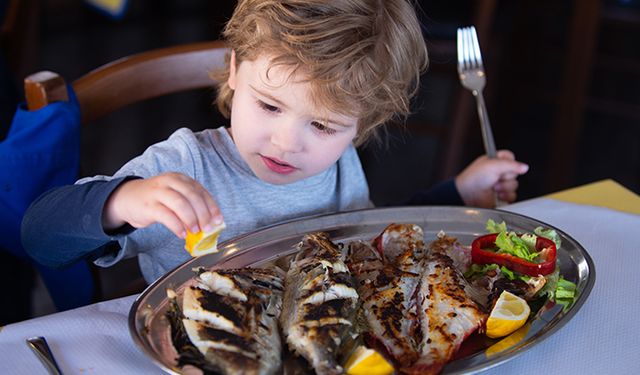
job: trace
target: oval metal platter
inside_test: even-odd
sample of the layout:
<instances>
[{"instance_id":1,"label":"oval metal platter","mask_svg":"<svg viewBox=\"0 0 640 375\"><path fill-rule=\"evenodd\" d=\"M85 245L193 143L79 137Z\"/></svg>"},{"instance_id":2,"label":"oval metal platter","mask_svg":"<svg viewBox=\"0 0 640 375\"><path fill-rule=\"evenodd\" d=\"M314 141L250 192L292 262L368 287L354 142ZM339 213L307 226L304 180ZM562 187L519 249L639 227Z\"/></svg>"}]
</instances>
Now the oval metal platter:
<instances>
[{"instance_id":1,"label":"oval metal platter","mask_svg":"<svg viewBox=\"0 0 640 375\"><path fill-rule=\"evenodd\" d=\"M176 363L177 354L171 342L169 323L165 316L168 306L166 295L167 288L172 288L179 293L195 276L193 269L198 267L215 268L235 268L268 264L294 253L296 245L307 232L327 231L335 243L356 240L371 240L390 223L416 223L424 229L426 243L433 241L440 230L445 231L448 235L457 237L463 245L469 245L474 238L485 233L486 220L491 219L497 222L505 221L509 229L519 232L531 232L538 226L555 229L561 237L562 243L558 253L562 275L577 285L578 300L564 312L561 306L550 303L544 305L524 327L503 339L470 351L460 358L449 363L444 369L444 374L472 373L491 368L514 358L555 333L576 314L587 298L595 282L595 270L593 262L586 250L567 234L552 226L529 217L500 210L476 209L461 207L442 207L422 206L362 210L308 218L268 227L227 241L219 245L219 252L191 259L151 284L136 300L131 308L129 316L129 327L133 340L146 355L161 368L170 373L183 373Z\"/></svg>"}]
</instances>

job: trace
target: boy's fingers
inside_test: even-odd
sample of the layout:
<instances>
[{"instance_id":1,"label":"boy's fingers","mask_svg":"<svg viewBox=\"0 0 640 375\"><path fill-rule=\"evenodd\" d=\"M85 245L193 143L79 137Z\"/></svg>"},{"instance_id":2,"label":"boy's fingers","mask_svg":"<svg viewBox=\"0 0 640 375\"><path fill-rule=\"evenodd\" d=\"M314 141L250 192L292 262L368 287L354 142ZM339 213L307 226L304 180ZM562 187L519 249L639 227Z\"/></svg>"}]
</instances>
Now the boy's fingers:
<instances>
[{"instance_id":1,"label":"boy's fingers","mask_svg":"<svg viewBox=\"0 0 640 375\"><path fill-rule=\"evenodd\" d=\"M501 150L497 151L496 155L498 159L511 160L515 160L515 155L509 150Z\"/></svg>"},{"instance_id":2,"label":"boy's fingers","mask_svg":"<svg viewBox=\"0 0 640 375\"><path fill-rule=\"evenodd\" d=\"M503 175L502 178L507 179L515 178L519 175L526 173L529 169L528 165L524 163L516 161L515 156L510 150L501 150L497 152L497 158L501 161L500 165L503 170L501 174Z\"/></svg>"},{"instance_id":3,"label":"boy's fingers","mask_svg":"<svg viewBox=\"0 0 640 375\"><path fill-rule=\"evenodd\" d=\"M529 170L529 166L523 163L511 160L503 160L498 160L495 164L496 171L505 179L518 177L517 176L525 173Z\"/></svg>"},{"instance_id":4,"label":"boy's fingers","mask_svg":"<svg viewBox=\"0 0 640 375\"><path fill-rule=\"evenodd\" d=\"M187 229L192 232L198 232L200 228L197 215L192 203L186 196L179 191L175 190L172 188L166 188L161 192L157 198L158 202L173 212L173 214L181 221L183 229Z\"/></svg>"},{"instance_id":5,"label":"boy's fingers","mask_svg":"<svg viewBox=\"0 0 640 375\"><path fill-rule=\"evenodd\" d=\"M508 180L500 181L494 186L494 190L499 193L514 192L516 191L519 185L519 184L518 180L512 179L513 180Z\"/></svg>"},{"instance_id":6,"label":"boy's fingers","mask_svg":"<svg viewBox=\"0 0 640 375\"><path fill-rule=\"evenodd\" d=\"M219 225L223 223L224 219L220 210L217 204L211 195L207 193L205 196L205 201L207 202L207 206L211 214L212 219L211 221L215 226Z\"/></svg>"},{"instance_id":7,"label":"boy's fingers","mask_svg":"<svg viewBox=\"0 0 640 375\"><path fill-rule=\"evenodd\" d=\"M203 201L203 210L206 210L207 216L203 218L202 225L206 227L210 227L212 225L216 226L222 224L223 218L219 208L217 204L211 195L204 187L200 186L201 192L201 197Z\"/></svg>"},{"instance_id":8,"label":"boy's fingers","mask_svg":"<svg viewBox=\"0 0 640 375\"><path fill-rule=\"evenodd\" d=\"M196 225L203 231L212 222L213 218L210 208L210 204L206 197L211 195L200 185L193 181L187 184L180 184L174 187L178 192L184 195L195 214Z\"/></svg>"},{"instance_id":9,"label":"boy's fingers","mask_svg":"<svg viewBox=\"0 0 640 375\"><path fill-rule=\"evenodd\" d=\"M518 178L521 174L520 173L508 172L500 175L499 181L503 181L514 180Z\"/></svg>"},{"instance_id":10,"label":"boy's fingers","mask_svg":"<svg viewBox=\"0 0 640 375\"><path fill-rule=\"evenodd\" d=\"M197 216L198 227L203 230L210 230L212 225L217 225L221 224L223 220L219 208L209 192L207 190L194 180L189 180L189 184L180 184L175 187L178 191L185 195L191 204Z\"/></svg>"},{"instance_id":11,"label":"boy's fingers","mask_svg":"<svg viewBox=\"0 0 640 375\"><path fill-rule=\"evenodd\" d=\"M200 184L190 177L179 173L167 173L157 177L160 186L158 199L162 201L168 208L172 209L183 222L184 227L193 232L201 230L208 230L213 226L221 224L223 220L220 210L208 191Z\"/></svg>"},{"instance_id":12,"label":"boy's fingers","mask_svg":"<svg viewBox=\"0 0 640 375\"><path fill-rule=\"evenodd\" d=\"M517 197L517 189L520 183L515 179L511 179L509 180L504 180L500 181L494 185L494 190L497 194L498 199L510 203L515 201Z\"/></svg>"},{"instance_id":13,"label":"boy's fingers","mask_svg":"<svg viewBox=\"0 0 640 375\"><path fill-rule=\"evenodd\" d=\"M509 202L509 203L514 202L517 198L517 193L514 191L508 191L506 192L498 192L497 194L498 198L502 201Z\"/></svg>"},{"instance_id":14,"label":"boy's fingers","mask_svg":"<svg viewBox=\"0 0 640 375\"><path fill-rule=\"evenodd\" d=\"M175 215L174 211L160 203L158 203L155 208L156 212L155 214L156 218L156 221L162 224L166 227L179 238L185 238L186 234L185 228L182 221Z\"/></svg>"}]
</instances>

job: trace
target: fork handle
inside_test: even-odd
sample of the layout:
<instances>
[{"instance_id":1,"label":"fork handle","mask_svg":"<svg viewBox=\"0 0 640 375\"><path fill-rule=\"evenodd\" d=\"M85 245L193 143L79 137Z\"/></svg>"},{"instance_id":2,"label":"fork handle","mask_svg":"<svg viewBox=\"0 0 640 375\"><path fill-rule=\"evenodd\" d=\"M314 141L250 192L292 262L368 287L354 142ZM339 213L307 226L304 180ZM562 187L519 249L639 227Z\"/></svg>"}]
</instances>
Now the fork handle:
<instances>
[{"instance_id":1,"label":"fork handle","mask_svg":"<svg viewBox=\"0 0 640 375\"><path fill-rule=\"evenodd\" d=\"M496 158L497 156L496 148L487 111L483 96L481 91L473 90L473 94L476 99L478 115L480 120L482 136L485 150L486 153L489 158Z\"/></svg>"},{"instance_id":2,"label":"fork handle","mask_svg":"<svg viewBox=\"0 0 640 375\"><path fill-rule=\"evenodd\" d=\"M498 158L495 144L486 107L482 93L482 91L474 90L472 92L476 99L478 115L481 123L481 130L485 151L488 157L492 159ZM494 204L496 208L506 205L508 203L498 198L497 193L494 193Z\"/></svg>"},{"instance_id":3,"label":"fork handle","mask_svg":"<svg viewBox=\"0 0 640 375\"><path fill-rule=\"evenodd\" d=\"M26 342L33 351L37 356L47 370L51 375L62 375L62 372L59 367L44 337L40 336L27 339L26 338Z\"/></svg>"}]
</instances>

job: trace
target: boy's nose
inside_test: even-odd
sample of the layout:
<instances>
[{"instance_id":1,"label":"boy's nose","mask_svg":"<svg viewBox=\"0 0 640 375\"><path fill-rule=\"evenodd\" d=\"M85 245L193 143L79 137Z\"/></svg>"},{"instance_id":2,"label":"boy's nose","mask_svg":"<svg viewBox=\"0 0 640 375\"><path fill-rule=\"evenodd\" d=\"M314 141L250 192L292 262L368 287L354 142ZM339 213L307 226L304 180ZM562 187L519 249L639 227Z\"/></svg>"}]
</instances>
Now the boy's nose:
<instances>
[{"instance_id":1,"label":"boy's nose","mask_svg":"<svg viewBox=\"0 0 640 375\"><path fill-rule=\"evenodd\" d=\"M301 131L302 133L303 125L292 122L283 122L276 126L271 135L271 143L284 153L293 153L300 152L303 148Z\"/></svg>"}]
</instances>

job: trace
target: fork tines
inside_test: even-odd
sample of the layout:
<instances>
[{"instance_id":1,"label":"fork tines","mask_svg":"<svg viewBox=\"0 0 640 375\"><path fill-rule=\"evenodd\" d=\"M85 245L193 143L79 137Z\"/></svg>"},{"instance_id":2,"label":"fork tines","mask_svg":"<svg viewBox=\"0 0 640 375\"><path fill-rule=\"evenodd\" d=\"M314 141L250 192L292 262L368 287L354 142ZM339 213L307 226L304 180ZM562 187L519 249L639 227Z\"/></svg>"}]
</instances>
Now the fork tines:
<instances>
[{"instance_id":1,"label":"fork tines","mask_svg":"<svg viewBox=\"0 0 640 375\"><path fill-rule=\"evenodd\" d=\"M460 72L465 69L483 69L483 65L478 38L475 27L470 25L469 27L459 28L457 30L457 41L458 71Z\"/></svg>"}]
</instances>

